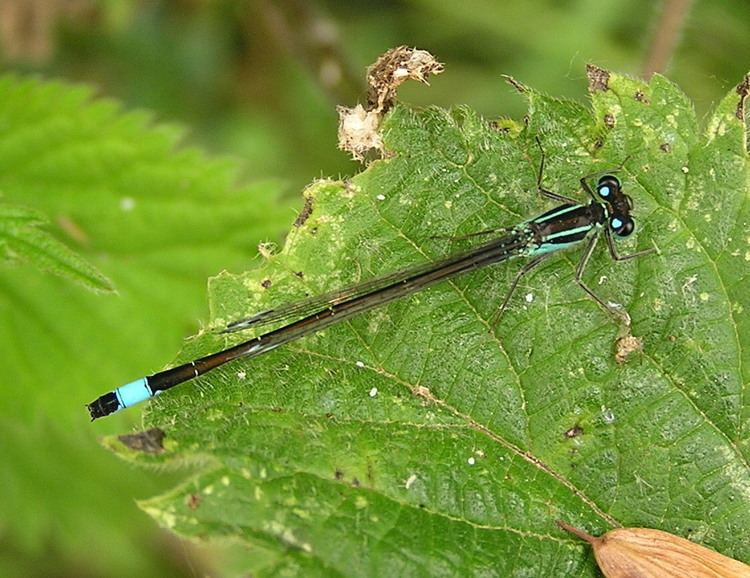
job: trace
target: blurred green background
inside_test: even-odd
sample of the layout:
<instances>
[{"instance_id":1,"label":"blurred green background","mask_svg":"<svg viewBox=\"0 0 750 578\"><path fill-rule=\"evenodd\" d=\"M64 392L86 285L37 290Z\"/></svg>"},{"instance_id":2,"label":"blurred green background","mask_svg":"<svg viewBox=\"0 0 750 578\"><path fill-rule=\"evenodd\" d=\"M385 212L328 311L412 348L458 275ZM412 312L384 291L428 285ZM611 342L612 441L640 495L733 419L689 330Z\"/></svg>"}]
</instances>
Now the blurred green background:
<instances>
[{"instance_id":1,"label":"blurred green background","mask_svg":"<svg viewBox=\"0 0 750 578\"><path fill-rule=\"evenodd\" d=\"M740 0L650 2L646 0L529 0L522 2L465 1L456 3L431 0L368 2L331 2L227 0L0 0L0 48L5 72L90 85L96 95L121 101L124 110L151 110L155 122L187 127L182 143L208 151L212 157L229 157L237 186L221 182L242 196L230 230L217 230L196 249L193 263L183 256L162 287L162 303L139 314L144 299L161 283L153 271L169 269L166 253L155 270L129 259L109 265L86 244L75 248L101 266L121 292L116 295L89 295L85 290L24 267L0 269L0 363L21 369L0 382L0 490L0 576L232 576L246 554L237 547L187 544L158 529L134 502L172 486L190 472L136 472L97 445L97 437L138 428L138 409L90 425L82 405L113 386L163 366L206 316L205 277L225 269L240 271L252 265L259 241L281 242L301 205L301 189L317 177L353 174L360 168L336 148L337 104L351 105L365 97L364 71L386 49L403 44L426 49L447 65L445 73L431 80L431 87L404 85L400 99L415 104L468 104L488 117L523 115L525 103L499 76L504 73L550 94L586 100L586 62L638 76L658 69L680 85L702 115L750 69L750 3ZM15 200L0 177L0 194L49 214L58 239L76 245L55 212L61 201L76 204L75 191L47 188L48 195ZM29 319L45 316L66 351L48 362L58 344L40 345L44 331L29 331ZM122 335L98 355L86 355L97 335ZM183 231L173 233L166 222L162 239L174 238L188 256L192 249ZM116 226L117 213L100 215ZM3 166L1 173L13 175L14 166ZM141 336L132 348L127 344L132 335Z\"/></svg>"}]
</instances>

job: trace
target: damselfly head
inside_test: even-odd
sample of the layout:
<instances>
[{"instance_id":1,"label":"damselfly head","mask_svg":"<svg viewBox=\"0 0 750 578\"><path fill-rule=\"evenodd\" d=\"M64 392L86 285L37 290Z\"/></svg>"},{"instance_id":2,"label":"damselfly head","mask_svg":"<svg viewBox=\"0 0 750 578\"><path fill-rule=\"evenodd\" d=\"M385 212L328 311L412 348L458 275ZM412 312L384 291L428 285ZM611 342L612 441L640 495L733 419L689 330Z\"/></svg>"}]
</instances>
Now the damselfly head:
<instances>
[{"instance_id":1,"label":"damselfly head","mask_svg":"<svg viewBox=\"0 0 750 578\"><path fill-rule=\"evenodd\" d=\"M610 216L608 224L613 233L618 237L627 237L634 231L635 227L634 221L630 215L630 211L633 206L632 199L622 191L620 181L612 175L604 175L599 179L596 189L599 196L608 206Z\"/></svg>"}]
</instances>

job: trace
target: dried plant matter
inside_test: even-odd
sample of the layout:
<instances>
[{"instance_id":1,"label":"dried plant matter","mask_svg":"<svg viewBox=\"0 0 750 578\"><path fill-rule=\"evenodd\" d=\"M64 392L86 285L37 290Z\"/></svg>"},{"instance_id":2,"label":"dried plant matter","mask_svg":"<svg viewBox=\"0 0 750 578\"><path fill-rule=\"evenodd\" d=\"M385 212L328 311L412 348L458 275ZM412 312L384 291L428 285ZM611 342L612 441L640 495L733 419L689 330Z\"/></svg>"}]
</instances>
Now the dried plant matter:
<instances>
[{"instance_id":1,"label":"dried plant matter","mask_svg":"<svg viewBox=\"0 0 750 578\"><path fill-rule=\"evenodd\" d=\"M750 578L750 566L728 557L688 540L660 530L644 528L619 528L606 533L600 537L594 537L561 521L557 521L559 526L591 544L598 564L603 574L609 578Z\"/></svg>"},{"instance_id":2,"label":"dried plant matter","mask_svg":"<svg viewBox=\"0 0 750 578\"><path fill-rule=\"evenodd\" d=\"M355 108L338 107L339 119L339 148L351 153L354 159L362 161L368 151L375 150L382 154L383 150L381 137L378 131L383 114L389 110L394 103L398 87L405 81L411 79L427 84L429 76L443 72L443 65L428 52L403 46L391 49L382 55L367 70L368 93L367 107L358 104Z\"/></svg>"}]
</instances>

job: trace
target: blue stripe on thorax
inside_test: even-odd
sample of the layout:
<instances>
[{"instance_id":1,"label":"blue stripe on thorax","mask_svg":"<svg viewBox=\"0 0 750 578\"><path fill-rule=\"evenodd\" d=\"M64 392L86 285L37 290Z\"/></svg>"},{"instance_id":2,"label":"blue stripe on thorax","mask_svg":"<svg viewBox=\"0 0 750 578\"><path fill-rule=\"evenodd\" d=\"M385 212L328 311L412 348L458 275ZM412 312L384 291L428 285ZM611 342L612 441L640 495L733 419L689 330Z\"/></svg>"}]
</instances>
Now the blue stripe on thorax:
<instances>
[{"instance_id":1,"label":"blue stripe on thorax","mask_svg":"<svg viewBox=\"0 0 750 578\"><path fill-rule=\"evenodd\" d=\"M573 236L578 234L582 232L588 232L593 228L594 224L587 224L576 228L564 230L545 236L542 239L543 244L550 240L566 236ZM579 239L572 242L577 242L581 240Z\"/></svg>"},{"instance_id":2,"label":"blue stripe on thorax","mask_svg":"<svg viewBox=\"0 0 750 578\"><path fill-rule=\"evenodd\" d=\"M543 224L560 216L579 209L586 205L577 204L566 207L561 208L558 210L546 213L528 221L537 224Z\"/></svg>"},{"instance_id":3,"label":"blue stripe on thorax","mask_svg":"<svg viewBox=\"0 0 750 578\"><path fill-rule=\"evenodd\" d=\"M526 254L530 257L534 257L547 254L565 249L574 245L575 245L581 241L575 241L568 243L560 243L556 244L550 243L545 243L534 248L528 250Z\"/></svg>"}]
</instances>

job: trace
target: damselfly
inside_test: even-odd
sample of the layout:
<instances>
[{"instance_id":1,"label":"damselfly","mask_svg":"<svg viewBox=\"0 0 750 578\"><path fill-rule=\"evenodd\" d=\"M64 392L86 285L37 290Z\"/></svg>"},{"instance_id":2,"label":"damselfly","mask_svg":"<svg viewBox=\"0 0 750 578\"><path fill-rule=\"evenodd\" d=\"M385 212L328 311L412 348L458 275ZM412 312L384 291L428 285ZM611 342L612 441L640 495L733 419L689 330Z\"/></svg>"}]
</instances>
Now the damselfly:
<instances>
[{"instance_id":1,"label":"damselfly","mask_svg":"<svg viewBox=\"0 0 750 578\"><path fill-rule=\"evenodd\" d=\"M536 182L538 190L542 195L562 203L558 207L510 228L484 231L472 235L493 235L492 240L466 251L412 267L347 288L265 311L228 325L224 332L239 331L267 324L284 322L278 328L218 352L129 383L99 397L87 406L92 419L103 417L148 399L177 385L195 378L238 358L250 358L264 354L280 346L461 274L515 257L526 257L530 259L517 273L495 317L495 322L505 309L521 278L532 269L558 251L582 244L586 241L582 256L575 270L575 280L592 299L613 316L628 319L627 314L602 300L584 282L583 273L599 237L604 234L611 257L617 262L650 253L651 249L620 256L616 251L614 239L628 237L636 227L631 215L632 199L622 191L620 181L610 173L599 178L594 192L585 177L580 180L581 186L592 197L587 205L545 189L542 184L544 161L543 154Z\"/></svg>"}]
</instances>

